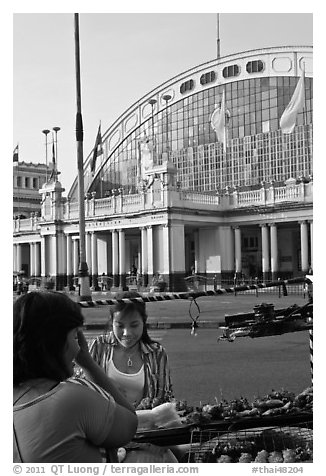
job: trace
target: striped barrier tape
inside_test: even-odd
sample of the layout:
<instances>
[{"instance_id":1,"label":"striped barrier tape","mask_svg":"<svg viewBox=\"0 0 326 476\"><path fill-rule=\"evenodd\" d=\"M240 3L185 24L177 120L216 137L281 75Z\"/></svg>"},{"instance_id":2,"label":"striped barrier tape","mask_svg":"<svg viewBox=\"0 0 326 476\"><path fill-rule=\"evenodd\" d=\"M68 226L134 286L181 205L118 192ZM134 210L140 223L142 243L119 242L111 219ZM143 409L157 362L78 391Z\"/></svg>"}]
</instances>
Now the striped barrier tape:
<instances>
[{"instance_id":1,"label":"striped barrier tape","mask_svg":"<svg viewBox=\"0 0 326 476\"><path fill-rule=\"evenodd\" d=\"M229 294L233 294L237 292L280 286L283 286L283 294L287 296L286 285L297 284L307 282L307 277L299 277L286 280L279 280L268 283L261 283L248 285L244 285L227 288L223 288L215 290L202 291L198 292L187 292L152 295L129 298L117 299L106 299L86 301L80 301L79 303L81 307L94 307L104 305L114 305L118 303L149 302L157 302L177 300L183 300L194 299L206 296L215 296Z\"/></svg>"},{"instance_id":2,"label":"striped barrier tape","mask_svg":"<svg viewBox=\"0 0 326 476\"><path fill-rule=\"evenodd\" d=\"M310 360L311 378L311 382L313 385L313 330L309 330L309 336L310 354Z\"/></svg>"}]
</instances>

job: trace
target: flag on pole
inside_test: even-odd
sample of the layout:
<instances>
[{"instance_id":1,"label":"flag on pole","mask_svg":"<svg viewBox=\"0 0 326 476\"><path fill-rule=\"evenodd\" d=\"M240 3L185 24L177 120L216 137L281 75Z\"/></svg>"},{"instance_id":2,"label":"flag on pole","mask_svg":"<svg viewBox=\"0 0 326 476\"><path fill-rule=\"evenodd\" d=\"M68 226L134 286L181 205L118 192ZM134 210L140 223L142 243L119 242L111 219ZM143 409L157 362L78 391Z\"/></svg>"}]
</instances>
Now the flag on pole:
<instances>
[{"instance_id":1,"label":"flag on pole","mask_svg":"<svg viewBox=\"0 0 326 476\"><path fill-rule=\"evenodd\" d=\"M17 144L13 151L13 162L18 162L19 160L19 151L18 144Z\"/></svg>"},{"instance_id":2,"label":"flag on pole","mask_svg":"<svg viewBox=\"0 0 326 476\"><path fill-rule=\"evenodd\" d=\"M211 119L211 127L215 132L217 136L218 141L223 143L223 150L226 151L227 140L226 133L226 128L230 115L229 111L225 108L225 92L223 89L222 97L220 105L216 107L212 114Z\"/></svg>"},{"instance_id":3,"label":"flag on pole","mask_svg":"<svg viewBox=\"0 0 326 476\"><path fill-rule=\"evenodd\" d=\"M52 147L52 160L53 168L55 168L56 159L55 156L55 145L53 140Z\"/></svg>"},{"instance_id":4,"label":"flag on pole","mask_svg":"<svg viewBox=\"0 0 326 476\"><path fill-rule=\"evenodd\" d=\"M300 110L304 108L305 102L305 83L304 85L305 73L302 69L302 73L294 92L288 105L284 111L281 117L280 122L280 127L283 133L288 134L293 132L295 126L297 115Z\"/></svg>"},{"instance_id":5,"label":"flag on pole","mask_svg":"<svg viewBox=\"0 0 326 476\"><path fill-rule=\"evenodd\" d=\"M91 163L91 173L94 174L96 163L96 161L97 157L103 154L102 140L101 129L101 125L100 123L97 134L94 148L93 153L93 155Z\"/></svg>"},{"instance_id":6,"label":"flag on pole","mask_svg":"<svg viewBox=\"0 0 326 476\"><path fill-rule=\"evenodd\" d=\"M55 144L53 134L52 135L52 169L49 180L51 181L53 178L55 181L56 173L56 166L55 149Z\"/></svg>"}]
</instances>

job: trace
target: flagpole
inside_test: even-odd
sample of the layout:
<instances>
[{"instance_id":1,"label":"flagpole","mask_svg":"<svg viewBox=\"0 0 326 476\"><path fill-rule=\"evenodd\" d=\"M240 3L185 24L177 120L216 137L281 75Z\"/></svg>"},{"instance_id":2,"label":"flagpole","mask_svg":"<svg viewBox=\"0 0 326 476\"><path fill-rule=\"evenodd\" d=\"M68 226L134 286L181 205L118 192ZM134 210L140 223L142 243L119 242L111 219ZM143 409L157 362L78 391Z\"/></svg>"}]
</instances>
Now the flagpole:
<instances>
[{"instance_id":1,"label":"flagpole","mask_svg":"<svg viewBox=\"0 0 326 476\"><path fill-rule=\"evenodd\" d=\"M47 140L47 136L50 132L50 130L46 129L42 130L42 132L45 136L45 150L46 168L46 184L48 180L48 161L47 148L48 144Z\"/></svg>"},{"instance_id":2,"label":"flagpole","mask_svg":"<svg viewBox=\"0 0 326 476\"><path fill-rule=\"evenodd\" d=\"M305 65L304 63L303 70L303 76L304 74L303 81L304 98L303 105L303 168L304 178L306 175L306 153L305 155L306 147L306 132L308 135L307 125L308 127L308 122L306 105L306 101L305 80ZM307 146L308 160L310 154L309 139L307 141Z\"/></svg>"},{"instance_id":3,"label":"flagpole","mask_svg":"<svg viewBox=\"0 0 326 476\"><path fill-rule=\"evenodd\" d=\"M77 105L76 120L77 161L78 171L78 186L79 192L78 196L79 200L79 268L78 272L79 276L79 283L80 287L79 292L79 301L91 300L91 293L90 288L88 268L86 260L85 237L85 218L84 195L84 180L83 157L83 125L81 107L81 92L80 69L80 58L79 35L79 13L74 13L75 39L75 58L76 80L76 101Z\"/></svg>"},{"instance_id":4,"label":"flagpole","mask_svg":"<svg viewBox=\"0 0 326 476\"><path fill-rule=\"evenodd\" d=\"M103 142L102 145L102 154L101 158L100 175L100 197L103 198L103 186L104 176L103 165L104 159ZM99 122L101 128L101 119ZM101 138L102 136L102 130L101 132ZM102 143L102 140L101 141Z\"/></svg>"},{"instance_id":5,"label":"flagpole","mask_svg":"<svg viewBox=\"0 0 326 476\"><path fill-rule=\"evenodd\" d=\"M59 130L60 132L60 127L56 127L58 126L52 128L55 132L55 153L56 151L55 158L55 164L54 164L56 176L57 176L58 168L58 156L57 139L57 134Z\"/></svg>"},{"instance_id":6,"label":"flagpole","mask_svg":"<svg viewBox=\"0 0 326 476\"><path fill-rule=\"evenodd\" d=\"M217 59L221 58L220 57L220 39L219 22L219 13L217 13Z\"/></svg>"}]
</instances>

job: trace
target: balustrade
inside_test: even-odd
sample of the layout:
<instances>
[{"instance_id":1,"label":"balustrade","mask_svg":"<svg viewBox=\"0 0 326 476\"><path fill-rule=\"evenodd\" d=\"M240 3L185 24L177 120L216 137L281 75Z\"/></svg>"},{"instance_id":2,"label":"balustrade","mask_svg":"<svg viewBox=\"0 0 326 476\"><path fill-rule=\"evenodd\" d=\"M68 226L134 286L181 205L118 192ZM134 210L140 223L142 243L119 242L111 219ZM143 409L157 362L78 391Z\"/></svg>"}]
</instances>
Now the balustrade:
<instances>
[{"instance_id":1,"label":"balustrade","mask_svg":"<svg viewBox=\"0 0 326 476\"><path fill-rule=\"evenodd\" d=\"M134 211L149 210L158 206L162 206L162 194L166 193L168 198L165 202L169 207L177 206L181 206L192 209L207 209L219 207L219 209L228 208L234 209L254 205L262 205L266 206L288 201L308 202L312 202L313 198L312 194L313 186L312 182L293 184L275 188L274 184L254 190L239 191L237 190L233 193L227 193L223 195L203 193L192 191L182 190L172 187L168 190L161 191L157 189L157 196L153 194L151 189L143 193L112 196L106 198L94 199L94 206L86 215L87 217L119 214ZM25 231L36 231L40 220L44 221L44 218L34 216L34 217L23 219L14 219L13 228L14 233ZM77 202L71 202L69 208L65 206L63 220L74 219L79 217L79 208Z\"/></svg>"}]
</instances>

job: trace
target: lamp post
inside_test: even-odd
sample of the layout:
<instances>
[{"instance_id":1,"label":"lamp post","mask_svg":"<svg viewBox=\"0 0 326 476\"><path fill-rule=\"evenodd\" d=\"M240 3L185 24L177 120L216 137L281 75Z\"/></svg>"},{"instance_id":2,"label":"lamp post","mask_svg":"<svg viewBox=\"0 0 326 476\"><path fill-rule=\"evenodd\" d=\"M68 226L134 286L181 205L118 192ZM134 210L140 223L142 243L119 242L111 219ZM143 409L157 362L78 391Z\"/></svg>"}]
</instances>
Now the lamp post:
<instances>
[{"instance_id":1,"label":"lamp post","mask_svg":"<svg viewBox=\"0 0 326 476\"><path fill-rule=\"evenodd\" d=\"M148 102L151 106L151 116L152 130L152 134L153 152L153 164L157 165L156 164L156 148L154 134L154 106L157 102L157 100L153 98L154 99L150 99Z\"/></svg>"},{"instance_id":2,"label":"lamp post","mask_svg":"<svg viewBox=\"0 0 326 476\"><path fill-rule=\"evenodd\" d=\"M80 68L79 28L79 13L74 13L75 39L75 59L76 81L76 101L77 105L76 120L76 131L77 153L78 179L78 190L79 212L79 240L80 244L79 251L79 271L78 269L80 290L79 295L79 300L91 300L91 293L90 288L88 268L86 260L85 237L85 216L84 193L84 178L83 155L83 125L81 107L81 91Z\"/></svg>"},{"instance_id":3,"label":"lamp post","mask_svg":"<svg viewBox=\"0 0 326 476\"><path fill-rule=\"evenodd\" d=\"M48 143L47 140L47 136L50 132L50 130L46 129L45 129L41 131L45 136L45 149L46 167L46 182L47 184L48 176L48 164L47 147Z\"/></svg>"},{"instance_id":4,"label":"lamp post","mask_svg":"<svg viewBox=\"0 0 326 476\"><path fill-rule=\"evenodd\" d=\"M54 127L53 126L53 131L55 131L55 147L56 157L55 172L59 171L58 170L58 157L57 140L57 134L60 129L60 127L56 127L58 126Z\"/></svg>"},{"instance_id":5,"label":"lamp post","mask_svg":"<svg viewBox=\"0 0 326 476\"><path fill-rule=\"evenodd\" d=\"M168 102L171 98L171 95L167 94L166 93L163 97L164 102L165 100L166 108L166 144L167 162L169 159L169 143L168 126L168 112L167 108L168 106Z\"/></svg>"}]
</instances>

